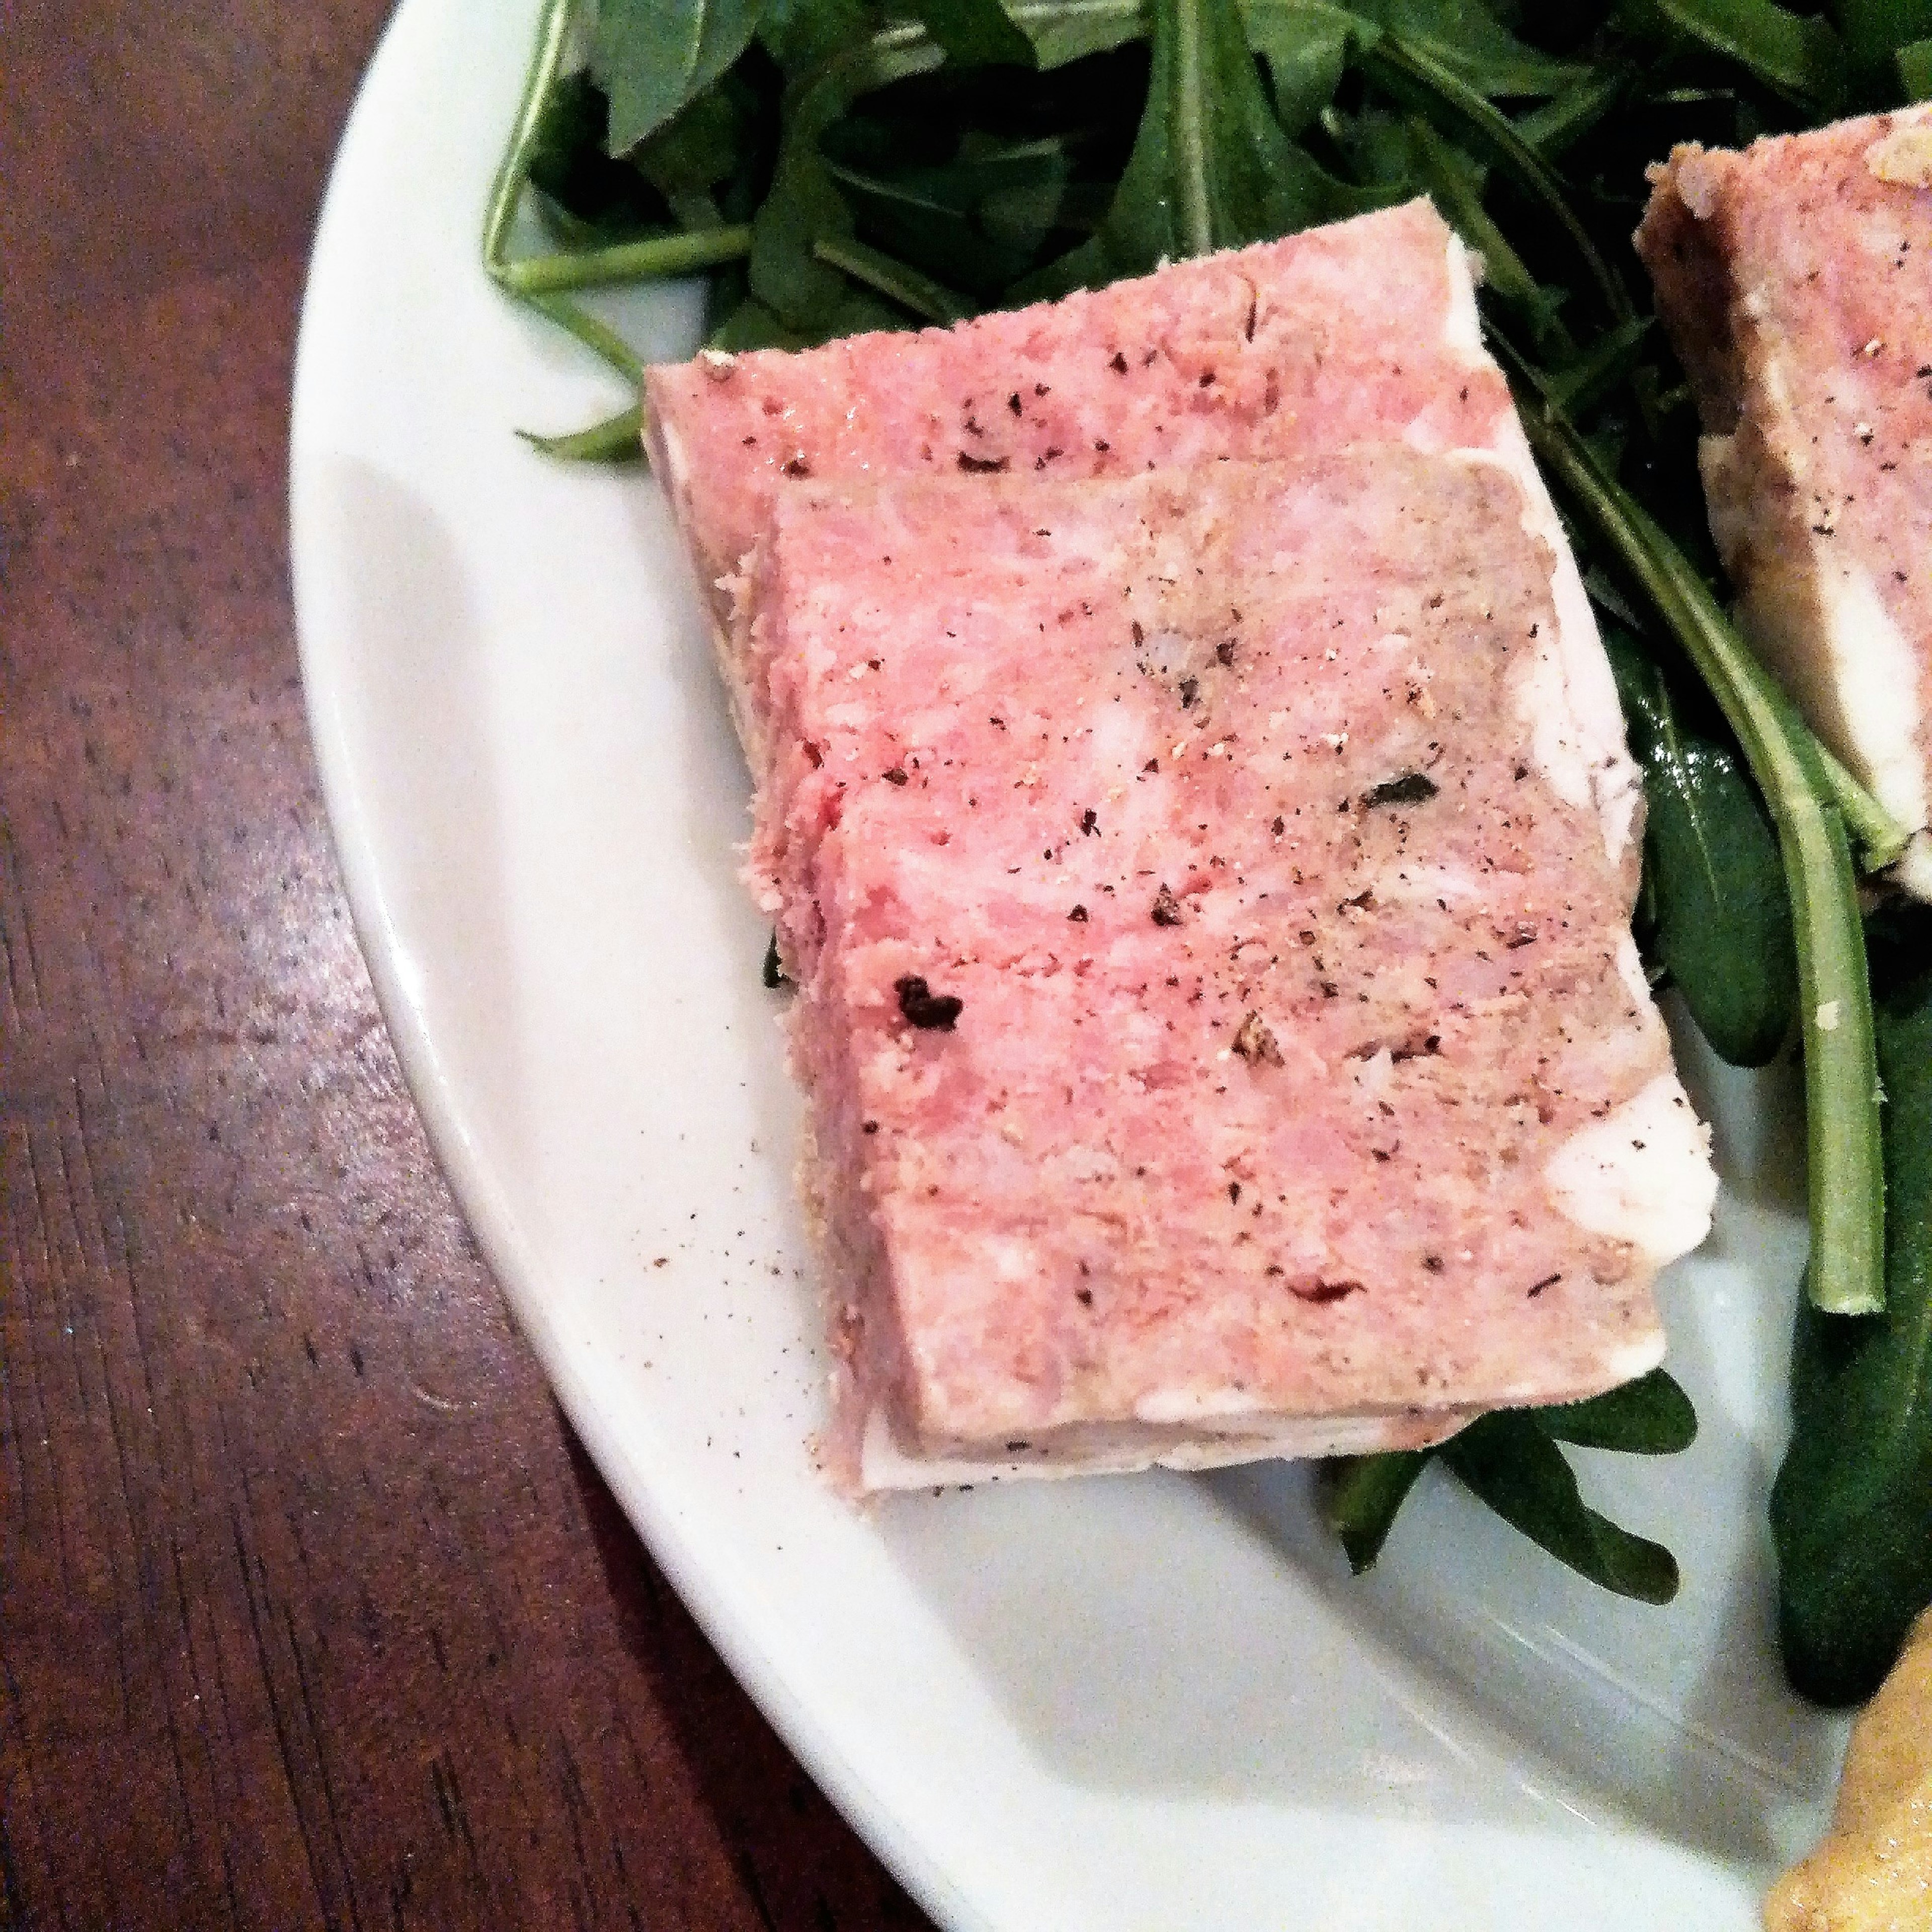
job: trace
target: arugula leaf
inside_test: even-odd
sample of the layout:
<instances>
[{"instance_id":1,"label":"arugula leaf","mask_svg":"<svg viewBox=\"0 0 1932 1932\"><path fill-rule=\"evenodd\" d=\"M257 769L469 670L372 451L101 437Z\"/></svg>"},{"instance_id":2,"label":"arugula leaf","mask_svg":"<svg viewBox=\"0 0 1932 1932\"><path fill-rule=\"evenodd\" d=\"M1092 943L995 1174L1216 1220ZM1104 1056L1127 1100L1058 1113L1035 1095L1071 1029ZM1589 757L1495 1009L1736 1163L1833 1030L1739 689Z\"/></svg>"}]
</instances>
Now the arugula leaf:
<instances>
[{"instance_id":1,"label":"arugula leaf","mask_svg":"<svg viewBox=\"0 0 1932 1932\"><path fill-rule=\"evenodd\" d=\"M1904 49L1932 37L1932 0L1838 0L1834 10L1849 55L1855 64L1867 70L1882 71Z\"/></svg>"},{"instance_id":2,"label":"arugula leaf","mask_svg":"<svg viewBox=\"0 0 1932 1932\"><path fill-rule=\"evenodd\" d=\"M605 150L608 103L586 72L561 79L542 104L528 160L528 180L540 194L539 211L566 245L585 246L663 224L669 218L669 206L635 170L611 158Z\"/></svg>"},{"instance_id":3,"label":"arugula leaf","mask_svg":"<svg viewBox=\"0 0 1932 1932\"><path fill-rule=\"evenodd\" d=\"M1376 1562L1398 1511L1435 1453L1433 1450L1391 1451L1333 1461L1326 1466L1330 1483L1324 1502L1324 1519L1341 1542L1353 1573L1361 1575Z\"/></svg>"},{"instance_id":4,"label":"arugula leaf","mask_svg":"<svg viewBox=\"0 0 1932 1932\"><path fill-rule=\"evenodd\" d=\"M1575 62L1554 59L1517 38L1501 24L1492 10L1474 0L1354 0L1354 10L1375 26L1395 34L1451 70L1466 85L1488 98L1540 98L1553 95L1584 79L1588 69Z\"/></svg>"},{"instance_id":5,"label":"arugula leaf","mask_svg":"<svg viewBox=\"0 0 1932 1932\"><path fill-rule=\"evenodd\" d=\"M1780 1563L1780 1632L1787 1674L1802 1694L1828 1705L1858 1702L1874 1690L1890 1667L1909 1626L1932 1598L1932 971L1924 965L1932 934L1922 912L1912 919L1905 974L1877 1002L1878 1066L1885 1085L1884 1134L1887 1217L1886 1308L1881 1315L1849 1319L1801 1305L1794 1346L1792 1442L1773 1491L1771 1520Z\"/></svg>"},{"instance_id":6,"label":"arugula leaf","mask_svg":"<svg viewBox=\"0 0 1932 1932\"><path fill-rule=\"evenodd\" d=\"M1623 1453L1652 1455L1678 1454L1690 1447L1697 1432L1697 1418L1690 1399L1672 1377L1660 1368L1606 1393L1575 1402L1542 1408L1532 1412L1544 1432L1559 1442Z\"/></svg>"},{"instance_id":7,"label":"arugula leaf","mask_svg":"<svg viewBox=\"0 0 1932 1932\"><path fill-rule=\"evenodd\" d=\"M1244 11L1248 45L1267 67L1277 120L1288 136L1299 137L1335 97L1352 50L1363 38L1365 23L1341 7L1324 5L1316 0L1250 0Z\"/></svg>"},{"instance_id":8,"label":"arugula leaf","mask_svg":"<svg viewBox=\"0 0 1932 1932\"><path fill-rule=\"evenodd\" d=\"M1010 16L1033 46L1035 63L1042 71L1070 64L1073 61L1118 48L1147 34L1148 16L1144 0L1006 0Z\"/></svg>"},{"instance_id":9,"label":"arugula leaf","mask_svg":"<svg viewBox=\"0 0 1932 1932\"><path fill-rule=\"evenodd\" d=\"M756 34L759 43L785 76L794 77L811 72L874 32L881 24L869 0L766 0L761 9Z\"/></svg>"},{"instance_id":10,"label":"arugula leaf","mask_svg":"<svg viewBox=\"0 0 1932 1932\"><path fill-rule=\"evenodd\" d=\"M1633 312L1621 278L1604 259L1589 233L1574 212L1561 178L1508 120L1426 46L1387 34L1364 56L1364 70L1385 91L1419 112L1478 155L1495 164L1562 228L1601 295L1612 320L1621 322Z\"/></svg>"},{"instance_id":11,"label":"arugula leaf","mask_svg":"<svg viewBox=\"0 0 1932 1932\"><path fill-rule=\"evenodd\" d=\"M1526 1412L1506 1411L1483 1416L1445 1444L1439 1454L1462 1481L1499 1516L1566 1565L1606 1590L1654 1604L1671 1601L1678 1586L1678 1565L1668 1549L1622 1528L1583 1502L1574 1474L1554 1441Z\"/></svg>"},{"instance_id":12,"label":"arugula leaf","mask_svg":"<svg viewBox=\"0 0 1932 1932\"><path fill-rule=\"evenodd\" d=\"M592 58L592 73L610 101L609 150L614 154L624 154L669 121L686 104L723 75L749 45L761 11L761 0L598 0Z\"/></svg>"},{"instance_id":13,"label":"arugula leaf","mask_svg":"<svg viewBox=\"0 0 1932 1932\"><path fill-rule=\"evenodd\" d=\"M1625 0L1618 17L1624 27L1655 41L1688 41L1732 60L1784 97L1828 118L1842 104L1846 90L1845 46L1828 22L1814 15L1795 14L1769 0Z\"/></svg>"},{"instance_id":14,"label":"arugula leaf","mask_svg":"<svg viewBox=\"0 0 1932 1932\"><path fill-rule=\"evenodd\" d=\"M854 218L820 152L822 136L855 99L892 81L936 70L946 58L941 47L919 26L884 28L846 46L787 91L784 137L769 194L753 223L749 266L750 290L785 326L811 339L821 339L835 312L851 292L848 278L816 254L818 244L854 239Z\"/></svg>"},{"instance_id":15,"label":"arugula leaf","mask_svg":"<svg viewBox=\"0 0 1932 1932\"><path fill-rule=\"evenodd\" d=\"M1062 214L1071 170L1062 142L1054 140L991 146L949 166L880 173L844 164L835 152L827 157L830 172L856 206L861 232L908 263L987 302L997 301L1008 284L1031 267Z\"/></svg>"},{"instance_id":16,"label":"arugula leaf","mask_svg":"<svg viewBox=\"0 0 1932 1932\"><path fill-rule=\"evenodd\" d=\"M515 431L518 437L544 455L568 460L617 464L640 463L644 458L641 407L633 404L584 430L554 436L521 430Z\"/></svg>"},{"instance_id":17,"label":"arugula leaf","mask_svg":"<svg viewBox=\"0 0 1932 1932\"><path fill-rule=\"evenodd\" d=\"M1418 118L1410 122L1412 146L1419 179L1447 220L1483 260L1484 294L1512 309L1523 319L1542 353L1566 358L1574 353L1574 344L1558 317L1565 292L1545 287L1537 281L1483 206L1486 171Z\"/></svg>"},{"instance_id":18,"label":"arugula leaf","mask_svg":"<svg viewBox=\"0 0 1932 1932\"><path fill-rule=\"evenodd\" d=\"M1015 21L1004 0L902 0L906 11L923 23L952 62L964 65L1034 65L1035 59L1034 44Z\"/></svg>"},{"instance_id":19,"label":"arugula leaf","mask_svg":"<svg viewBox=\"0 0 1932 1932\"><path fill-rule=\"evenodd\" d=\"M1610 62L1587 74L1582 79L1540 106L1516 118L1513 124L1525 142L1546 159L1552 158L1583 138L1625 99L1637 79L1637 70L1628 62Z\"/></svg>"},{"instance_id":20,"label":"arugula leaf","mask_svg":"<svg viewBox=\"0 0 1932 1932\"><path fill-rule=\"evenodd\" d=\"M1012 290L1012 300L1025 301L1150 270L1160 260L1268 239L1381 204L1384 197L1334 179L1281 131L1264 94L1234 0L1154 0L1152 61L1145 105L1134 146L1105 221L1094 240Z\"/></svg>"},{"instance_id":21,"label":"arugula leaf","mask_svg":"<svg viewBox=\"0 0 1932 1932\"><path fill-rule=\"evenodd\" d=\"M1552 1407L1497 1412L1483 1416L1438 1448L1337 1460L1329 1463L1323 1514L1358 1575L1374 1565L1400 1510L1427 1462L1438 1456L1479 1499L1520 1532L1587 1579L1618 1594L1653 1603L1668 1602L1678 1586L1676 1563L1667 1549L1626 1531L1586 1504L1558 1443L1643 1454L1678 1454L1694 1439L1697 1422L1689 1400L1671 1377L1659 1369L1634 1382L1587 1400Z\"/></svg>"},{"instance_id":22,"label":"arugula leaf","mask_svg":"<svg viewBox=\"0 0 1932 1932\"><path fill-rule=\"evenodd\" d=\"M671 118L636 148L630 158L633 169L662 195L682 224L687 227L716 225L722 218L712 200L711 190L734 173L747 148L755 142L753 118L757 99L748 88L733 85L736 76L730 74L686 104Z\"/></svg>"},{"instance_id":23,"label":"arugula leaf","mask_svg":"<svg viewBox=\"0 0 1932 1932\"><path fill-rule=\"evenodd\" d=\"M1605 638L1630 730L1632 752L1642 766L1648 811L1645 848L1656 920L1655 951L1672 975L1702 1031L1721 1058L1736 1066L1759 1066L1770 1061L1790 1036L1797 1010L1798 977L1790 906L1774 832L1732 749L1684 725L1661 669L1626 635L1606 626Z\"/></svg>"}]
</instances>

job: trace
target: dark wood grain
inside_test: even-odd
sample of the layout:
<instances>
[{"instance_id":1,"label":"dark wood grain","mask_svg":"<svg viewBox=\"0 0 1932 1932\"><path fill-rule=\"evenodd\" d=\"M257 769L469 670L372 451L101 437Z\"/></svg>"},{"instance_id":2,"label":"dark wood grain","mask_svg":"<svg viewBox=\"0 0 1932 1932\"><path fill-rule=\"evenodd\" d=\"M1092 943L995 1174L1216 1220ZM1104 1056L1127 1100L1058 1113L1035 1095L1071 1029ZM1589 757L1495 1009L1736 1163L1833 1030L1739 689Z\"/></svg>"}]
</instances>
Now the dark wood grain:
<instances>
[{"instance_id":1,"label":"dark wood grain","mask_svg":"<svg viewBox=\"0 0 1932 1932\"><path fill-rule=\"evenodd\" d=\"M0 108L0 1926L917 1928L923 1922L804 1779L668 1592L561 1419L436 1174L372 1000L337 879L300 711L284 537L287 389L306 247L333 142L382 20L373 0L42 7L8 9Z\"/></svg>"}]
</instances>

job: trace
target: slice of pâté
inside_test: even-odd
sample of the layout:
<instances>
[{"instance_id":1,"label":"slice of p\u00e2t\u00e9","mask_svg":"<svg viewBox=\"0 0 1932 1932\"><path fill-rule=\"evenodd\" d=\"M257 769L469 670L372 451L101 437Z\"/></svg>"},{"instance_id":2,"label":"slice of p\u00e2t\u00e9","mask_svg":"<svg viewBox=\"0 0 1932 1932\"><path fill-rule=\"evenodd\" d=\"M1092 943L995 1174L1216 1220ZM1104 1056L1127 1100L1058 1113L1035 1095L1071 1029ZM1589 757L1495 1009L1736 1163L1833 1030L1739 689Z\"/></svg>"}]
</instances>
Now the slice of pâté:
<instances>
[{"instance_id":1,"label":"slice of p\u00e2t\u00e9","mask_svg":"<svg viewBox=\"0 0 1932 1932\"><path fill-rule=\"evenodd\" d=\"M1715 1183L1628 934L1638 856L1625 800L1598 793L1579 746L1621 736L1598 640L1560 609L1544 524L1510 465L1388 442L1303 458L1063 484L1036 471L784 490L746 585L772 666L760 841L782 857L783 945L803 980L790 1027L812 1124L806 1186L826 1253L836 1387L826 1458L838 1480L862 1490L985 1477L1213 1463L1430 1442L1489 1407L1578 1398L1640 1374L1663 1354L1652 1277L1704 1234Z\"/></svg>"},{"instance_id":2,"label":"slice of p\u00e2t\u00e9","mask_svg":"<svg viewBox=\"0 0 1932 1932\"><path fill-rule=\"evenodd\" d=\"M1700 454L1712 532L1738 596L1742 627L1827 742L1914 836L1895 876L1918 897L1932 898L1928 766L1932 749L1932 105L1757 142L1742 152L1682 147L1653 173L1653 194L1636 242L1654 281L1658 312L1690 374L1705 430Z\"/></svg>"}]
</instances>

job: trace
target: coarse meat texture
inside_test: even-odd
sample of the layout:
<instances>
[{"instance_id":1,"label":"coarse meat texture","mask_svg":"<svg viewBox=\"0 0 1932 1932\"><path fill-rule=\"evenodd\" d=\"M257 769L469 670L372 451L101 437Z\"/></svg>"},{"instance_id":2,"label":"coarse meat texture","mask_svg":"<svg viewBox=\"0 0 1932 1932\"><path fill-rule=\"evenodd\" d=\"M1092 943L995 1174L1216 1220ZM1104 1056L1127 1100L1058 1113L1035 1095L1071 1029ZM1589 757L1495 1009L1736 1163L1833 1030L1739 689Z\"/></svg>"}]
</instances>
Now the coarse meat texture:
<instances>
[{"instance_id":1,"label":"coarse meat texture","mask_svg":"<svg viewBox=\"0 0 1932 1932\"><path fill-rule=\"evenodd\" d=\"M1690 374L1705 430L1700 457L1713 535L1738 593L1742 626L1826 741L1914 836L1894 877L1918 897L1932 898L1927 766L1932 752L1932 106L1921 106L1756 142L1742 152L1682 147L1653 173L1653 194L1636 242L1654 282L1658 310Z\"/></svg>"},{"instance_id":2,"label":"coarse meat texture","mask_svg":"<svg viewBox=\"0 0 1932 1932\"><path fill-rule=\"evenodd\" d=\"M1489 1407L1580 1398L1641 1373L1663 1354L1652 1277L1705 1233L1715 1182L1628 934L1637 845L1574 767L1579 727L1556 652L1553 559L1512 466L1386 443L1311 458L1065 484L1024 474L784 492L745 591L771 646L773 760L759 800L760 842L782 883L781 943L802 980L790 1036L812 1110L806 1188L826 1251L836 1386L826 1462L849 1488L1425 1444Z\"/></svg>"},{"instance_id":3,"label":"coarse meat texture","mask_svg":"<svg viewBox=\"0 0 1932 1932\"><path fill-rule=\"evenodd\" d=\"M895 475L1121 476L1218 459L1292 455L1365 436L1408 436L1426 447L1490 446L1500 434L1521 439L1504 382L1481 347L1471 268L1461 244L1427 201L1420 200L1268 244L1171 264L1148 276L1016 311L986 314L946 330L854 336L804 352L710 353L646 372L650 450L710 605L715 637L738 725L756 767L763 730L763 673L731 623L731 584L782 488L800 481L858 483Z\"/></svg>"}]
</instances>

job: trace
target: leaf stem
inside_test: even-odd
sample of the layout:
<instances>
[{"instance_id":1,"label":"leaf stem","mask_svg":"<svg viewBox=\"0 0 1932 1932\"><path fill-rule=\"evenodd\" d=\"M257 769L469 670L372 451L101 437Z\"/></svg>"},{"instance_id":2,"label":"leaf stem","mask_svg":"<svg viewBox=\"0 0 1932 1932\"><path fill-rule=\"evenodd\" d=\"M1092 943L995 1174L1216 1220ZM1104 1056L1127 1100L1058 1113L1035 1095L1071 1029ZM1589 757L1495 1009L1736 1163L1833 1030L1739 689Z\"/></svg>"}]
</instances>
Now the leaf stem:
<instances>
[{"instance_id":1,"label":"leaf stem","mask_svg":"<svg viewBox=\"0 0 1932 1932\"><path fill-rule=\"evenodd\" d=\"M639 280L672 278L744 258L750 253L752 229L748 225L734 225L649 238L580 253L542 256L501 264L496 278L513 293L527 296Z\"/></svg>"},{"instance_id":2,"label":"leaf stem","mask_svg":"<svg viewBox=\"0 0 1932 1932\"><path fill-rule=\"evenodd\" d=\"M1180 189L1180 238L1184 254L1193 257L1212 253L1214 245L1213 213L1209 191L1205 120L1208 109L1203 70L1202 0L1172 0L1174 37L1172 81L1175 106L1174 122L1179 163L1178 174Z\"/></svg>"},{"instance_id":3,"label":"leaf stem","mask_svg":"<svg viewBox=\"0 0 1932 1932\"><path fill-rule=\"evenodd\" d=\"M580 431L550 436L519 429L518 436L543 454L566 460L612 463L639 462L643 458L641 406L634 404Z\"/></svg>"},{"instance_id":4,"label":"leaf stem","mask_svg":"<svg viewBox=\"0 0 1932 1932\"><path fill-rule=\"evenodd\" d=\"M644 366L639 356L617 332L576 303L560 295L541 295L527 298L532 305L594 352L617 374L634 384L641 382Z\"/></svg>"},{"instance_id":5,"label":"leaf stem","mask_svg":"<svg viewBox=\"0 0 1932 1932\"><path fill-rule=\"evenodd\" d=\"M813 243L812 254L818 260L837 268L928 322L945 326L974 314L972 305L943 284L887 255L849 238L821 238Z\"/></svg>"},{"instance_id":6,"label":"leaf stem","mask_svg":"<svg viewBox=\"0 0 1932 1932\"><path fill-rule=\"evenodd\" d=\"M1469 146L1501 166L1546 210L1568 236L1616 323L1627 321L1634 312L1621 278L1605 260L1571 207L1560 178L1509 120L1461 77L1429 52L1394 32L1384 32L1362 56L1362 66L1370 78L1411 106L1445 110Z\"/></svg>"},{"instance_id":7,"label":"leaf stem","mask_svg":"<svg viewBox=\"0 0 1932 1932\"><path fill-rule=\"evenodd\" d=\"M494 180L486 210L482 251L485 268L495 280L503 280L508 231L527 178L530 156L534 146L544 108L560 67L572 22L574 0L546 0L539 19L536 44L508 143Z\"/></svg>"},{"instance_id":8,"label":"leaf stem","mask_svg":"<svg viewBox=\"0 0 1932 1932\"><path fill-rule=\"evenodd\" d=\"M1816 740L1816 748L1827 780L1833 802L1860 849L1861 869L1868 873L1882 872L1897 862L1910 842L1911 833L1900 825L1822 740Z\"/></svg>"}]
</instances>

